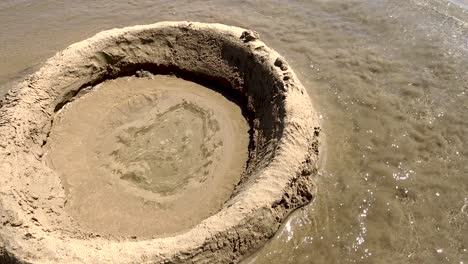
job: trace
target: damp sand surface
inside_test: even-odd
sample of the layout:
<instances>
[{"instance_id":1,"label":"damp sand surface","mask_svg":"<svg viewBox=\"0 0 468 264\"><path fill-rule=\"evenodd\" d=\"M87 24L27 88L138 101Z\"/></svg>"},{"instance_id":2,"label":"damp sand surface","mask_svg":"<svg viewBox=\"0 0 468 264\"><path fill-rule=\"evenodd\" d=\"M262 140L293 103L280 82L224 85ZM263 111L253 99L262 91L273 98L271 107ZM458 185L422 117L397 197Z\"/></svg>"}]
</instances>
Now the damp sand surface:
<instances>
[{"instance_id":1,"label":"damp sand surface","mask_svg":"<svg viewBox=\"0 0 468 264\"><path fill-rule=\"evenodd\" d=\"M133 236L143 237L167 235L188 229L219 210L230 195L239 181L247 160L249 136L249 127L238 105L229 100L219 93L198 84L170 76L155 75L147 78L125 77L107 81L87 90L88 92L62 108L55 118L47 145L46 161L61 176L68 198L66 206L70 214L83 229L102 235Z\"/></svg>"}]
</instances>

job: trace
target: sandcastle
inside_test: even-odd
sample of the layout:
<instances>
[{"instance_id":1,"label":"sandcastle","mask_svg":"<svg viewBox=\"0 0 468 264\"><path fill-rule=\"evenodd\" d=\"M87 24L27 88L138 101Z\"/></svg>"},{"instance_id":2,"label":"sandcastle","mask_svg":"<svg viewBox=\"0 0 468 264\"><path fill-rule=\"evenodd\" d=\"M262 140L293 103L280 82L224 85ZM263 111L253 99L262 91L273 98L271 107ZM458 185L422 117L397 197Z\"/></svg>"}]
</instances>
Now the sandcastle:
<instances>
[{"instance_id":1,"label":"sandcastle","mask_svg":"<svg viewBox=\"0 0 468 264\"><path fill-rule=\"evenodd\" d=\"M237 27L189 22L163 22L154 24L104 31L87 40L74 44L47 61L42 68L12 89L1 103L0 114L0 263L207 263L236 263L272 237L283 221L293 210L310 202L315 194L314 177L318 155L320 124L306 91L286 61L277 53L260 41L257 33ZM217 210L191 222L185 229L155 233L147 236L143 234L131 235L132 230L113 235L111 230L103 234L86 228L70 213L68 204L72 199L73 192L67 191L63 175L70 167L63 167L60 174L47 161L53 134L58 116L67 108L94 96L93 88L107 81L138 73L171 74L190 81L215 85L219 92L237 99L249 125L249 142L243 144L248 157L231 191ZM179 190L169 182L159 185L139 181L130 188L145 190L149 197L165 186L175 193ZM210 123L201 110L195 117L203 116L200 127ZM224 173L210 171L204 174L222 178ZM137 177L134 171L128 174L126 169L122 176ZM130 160L127 156L121 154L120 159ZM158 195L148 200L158 201ZM207 151L214 151L214 147L207 147ZM206 132L204 138L212 135Z\"/></svg>"}]
</instances>

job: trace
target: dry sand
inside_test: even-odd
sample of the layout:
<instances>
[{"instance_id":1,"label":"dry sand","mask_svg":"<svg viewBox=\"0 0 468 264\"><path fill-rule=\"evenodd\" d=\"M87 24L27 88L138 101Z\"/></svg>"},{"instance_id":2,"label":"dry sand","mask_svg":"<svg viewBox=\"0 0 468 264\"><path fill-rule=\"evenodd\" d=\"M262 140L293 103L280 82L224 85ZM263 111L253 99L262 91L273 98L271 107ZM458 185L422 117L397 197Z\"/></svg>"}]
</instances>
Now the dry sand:
<instances>
[{"instance_id":1,"label":"dry sand","mask_svg":"<svg viewBox=\"0 0 468 264\"><path fill-rule=\"evenodd\" d=\"M46 159L50 165L62 178L68 199L67 208L74 219L88 230L101 234L145 237L175 233L192 227L219 210L230 195L239 181L246 164L249 138L249 125L242 115L240 107L220 94L195 83L172 77L157 75L150 78L125 77L107 81L94 87L90 92L64 107L54 121L47 145Z\"/></svg>"},{"instance_id":2,"label":"dry sand","mask_svg":"<svg viewBox=\"0 0 468 264\"><path fill-rule=\"evenodd\" d=\"M185 22L162 22L156 24L104 31L87 40L74 44L47 61L42 68L9 91L0 105L0 171L0 261L7 263L234 263L264 244L278 229L283 220L295 209L313 200L316 191L314 180L318 155L319 122L305 89L284 59L258 39L258 34L244 29L222 25ZM137 74L140 69L160 74L174 73L178 76L216 86L222 93L237 99L250 123L249 153L244 173L240 174L245 163L246 127L236 107L227 107L230 103L211 91L193 87L180 92L179 80L169 89L148 90L152 79L117 79ZM172 156L163 146L168 143L174 151ZM124 82L132 83L132 90L121 87ZM187 154L184 165L178 165L183 153ZM237 117L227 118L234 112Z\"/></svg>"}]
</instances>

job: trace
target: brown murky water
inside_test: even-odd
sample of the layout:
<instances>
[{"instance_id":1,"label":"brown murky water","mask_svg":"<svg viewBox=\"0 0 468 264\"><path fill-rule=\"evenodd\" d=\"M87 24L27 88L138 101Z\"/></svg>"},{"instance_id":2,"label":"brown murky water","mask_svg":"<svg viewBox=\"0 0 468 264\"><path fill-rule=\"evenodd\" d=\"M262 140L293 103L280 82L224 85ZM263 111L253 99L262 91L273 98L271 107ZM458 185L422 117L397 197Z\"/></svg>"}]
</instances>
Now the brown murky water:
<instances>
[{"instance_id":1,"label":"brown murky water","mask_svg":"<svg viewBox=\"0 0 468 264\"><path fill-rule=\"evenodd\" d=\"M9 83L30 73L47 58L72 43L88 37L104 29L169 20L187 20L225 23L253 29L259 32L264 41L285 56L307 88L321 115L327 140L319 183L319 194L315 202L293 214L276 236L262 249L245 262L264 263L468 263L468 13L466 0L363 1L347 0L259 1L60 1L3 0L0 4L0 76L1 92L5 92Z\"/></svg>"},{"instance_id":2,"label":"brown murky water","mask_svg":"<svg viewBox=\"0 0 468 264\"><path fill-rule=\"evenodd\" d=\"M68 198L66 206L72 217L86 230L108 235L120 235L144 237L162 236L187 230L218 211L230 196L240 179L248 158L249 126L239 106L219 93L198 84L170 76L157 75L149 77L124 77L104 82L88 90L92 90L64 107L55 118L46 147L45 161L61 176Z\"/></svg>"}]
</instances>

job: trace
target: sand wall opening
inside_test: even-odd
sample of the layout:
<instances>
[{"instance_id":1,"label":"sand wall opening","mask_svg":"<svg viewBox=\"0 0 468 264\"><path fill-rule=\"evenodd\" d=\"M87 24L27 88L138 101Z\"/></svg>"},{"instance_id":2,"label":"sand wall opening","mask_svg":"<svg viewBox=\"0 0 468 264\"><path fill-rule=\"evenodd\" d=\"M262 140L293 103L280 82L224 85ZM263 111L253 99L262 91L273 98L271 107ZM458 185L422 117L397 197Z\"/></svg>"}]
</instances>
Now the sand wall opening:
<instances>
[{"instance_id":1,"label":"sand wall opening","mask_svg":"<svg viewBox=\"0 0 468 264\"><path fill-rule=\"evenodd\" d=\"M0 104L0 135L3 140L0 145L0 168L2 176L0 187L0 224L4 225L0 232L0 257L9 262L41 262L52 263L75 262L125 263L136 262L166 263L199 262L236 262L270 238L291 211L311 201L315 193L314 176L318 154L319 123L306 91L284 59L259 40L255 32L225 25L184 22L163 22L155 24L118 29L102 32L87 40L74 44L47 61L41 69L11 90ZM67 108L78 107L83 98L82 93L108 80L135 74L147 71L156 74L173 74L189 80L216 85L221 93L237 98L250 125L249 141L241 148L248 152L241 175L218 209L207 214L185 229L169 232L163 236L150 236L125 234L105 235L82 228L67 208L70 197L58 169L47 162L57 117L67 112ZM121 170L124 178L138 180L137 188L162 191L175 189L173 182L142 183L138 168L131 170L127 166ZM113 130L127 132L97 141L115 145L116 138L125 143L125 133L140 129L142 125L135 124ZM145 104L171 107L170 103L160 101L154 98L134 98L139 106ZM102 148L116 154L121 159L130 160L133 156L119 150ZM175 118L187 118L187 107L181 112L172 112ZM190 119L201 117L200 127L207 123L203 114L198 114ZM157 125L155 134L164 134L164 128ZM148 112L144 109L136 111L139 118ZM70 130L59 142L56 147L63 145ZM135 144L133 148L139 149L147 143ZM150 116L141 123L151 123ZM74 123L85 120L78 116ZM61 169L67 173L70 169L66 167Z\"/></svg>"}]
</instances>

